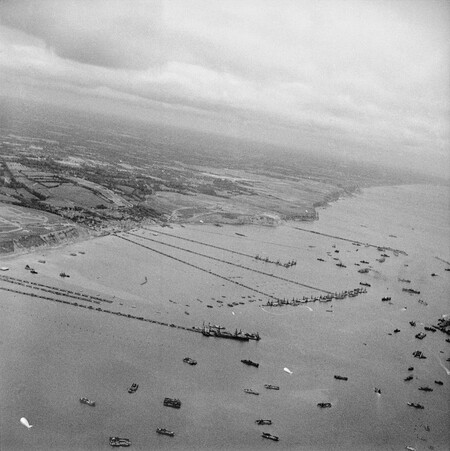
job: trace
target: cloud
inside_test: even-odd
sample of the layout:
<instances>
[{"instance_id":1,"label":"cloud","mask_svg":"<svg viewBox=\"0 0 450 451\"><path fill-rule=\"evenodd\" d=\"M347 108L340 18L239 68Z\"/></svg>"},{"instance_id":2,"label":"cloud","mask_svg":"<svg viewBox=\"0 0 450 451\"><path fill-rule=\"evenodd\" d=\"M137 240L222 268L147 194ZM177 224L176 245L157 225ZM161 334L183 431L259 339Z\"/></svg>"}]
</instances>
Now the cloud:
<instances>
[{"instance_id":1,"label":"cloud","mask_svg":"<svg viewBox=\"0 0 450 451\"><path fill-rule=\"evenodd\" d=\"M243 121L256 137L262 129L276 141L306 147L314 144L316 150L332 148L337 152L361 155L375 147L386 161L404 159L404 152L425 152L438 155L442 163L448 144L449 81L448 44L450 35L445 18L450 9L446 2L414 0L386 1L285 0L281 3L270 0L222 1L206 0L149 0L145 1L93 0L19 0L0 2L0 75L12 86L33 86L33 89L80 95L91 100L101 98L139 105L146 104L181 112L189 111L201 121L216 121L217 131L226 131L222 123L231 120Z\"/></svg>"}]
</instances>

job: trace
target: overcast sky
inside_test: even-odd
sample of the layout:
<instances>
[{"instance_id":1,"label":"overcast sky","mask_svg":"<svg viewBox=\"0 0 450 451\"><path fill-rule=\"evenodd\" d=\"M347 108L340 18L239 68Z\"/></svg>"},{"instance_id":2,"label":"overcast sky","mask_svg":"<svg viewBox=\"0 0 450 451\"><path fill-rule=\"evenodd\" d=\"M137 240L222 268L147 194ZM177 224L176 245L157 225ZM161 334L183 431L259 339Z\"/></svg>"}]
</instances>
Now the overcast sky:
<instances>
[{"instance_id":1,"label":"overcast sky","mask_svg":"<svg viewBox=\"0 0 450 451\"><path fill-rule=\"evenodd\" d=\"M449 142L449 81L450 2L443 0L203 0L11 0L0 3L0 94L25 98L42 99L92 111L103 111L172 124L269 141L300 149L334 153L364 160L386 162L448 176L450 167Z\"/></svg>"}]
</instances>

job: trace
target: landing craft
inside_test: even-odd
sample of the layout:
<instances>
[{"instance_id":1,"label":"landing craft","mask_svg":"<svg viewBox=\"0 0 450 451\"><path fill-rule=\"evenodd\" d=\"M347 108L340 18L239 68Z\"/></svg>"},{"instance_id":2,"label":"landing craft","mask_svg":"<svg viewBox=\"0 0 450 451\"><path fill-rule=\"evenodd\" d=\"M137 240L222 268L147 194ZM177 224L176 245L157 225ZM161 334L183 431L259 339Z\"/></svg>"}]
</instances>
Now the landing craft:
<instances>
[{"instance_id":1,"label":"landing craft","mask_svg":"<svg viewBox=\"0 0 450 451\"><path fill-rule=\"evenodd\" d=\"M28 421L25 417L23 417L20 419L20 423L29 429L33 427L33 425L30 425Z\"/></svg>"}]
</instances>

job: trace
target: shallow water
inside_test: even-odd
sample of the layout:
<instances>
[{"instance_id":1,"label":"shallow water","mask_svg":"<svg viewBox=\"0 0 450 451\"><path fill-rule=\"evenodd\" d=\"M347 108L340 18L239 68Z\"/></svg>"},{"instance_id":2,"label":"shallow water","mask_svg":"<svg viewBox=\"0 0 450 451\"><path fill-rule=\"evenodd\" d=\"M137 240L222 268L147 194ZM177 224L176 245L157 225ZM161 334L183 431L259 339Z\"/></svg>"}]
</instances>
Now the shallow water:
<instances>
[{"instance_id":1,"label":"shallow water","mask_svg":"<svg viewBox=\"0 0 450 451\"><path fill-rule=\"evenodd\" d=\"M360 195L340 200L320 212L320 220L313 223L292 223L276 228L197 225L154 228L158 236L147 230L135 231L143 238L127 235L130 239L183 261L182 262L111 236L63 248L9 259L10 276L33 280L24 267L28 262L38 270L35 280L53 286L79 287L86 292L101 293L114 301L110 308L185 326L201 326L203 321L262 334L262 341L245 343L204 337L199 334L131 320L0 291L1 450L108 449L109 435L130 437L134 449L229 449L362 450L402 449L407 445L422 449L448 449L449 361L449 345L441 332L431 333L421 342L413 336L448 311L449 275L442 260L449 261L449 194L446 188L422 186L369 188ZM252 269L332 292L358 287L361 280L371 284L367 294L358 297L293 307L265 307L268 298L255 290L282 297L310 296L321 292L256 272ZM275 260L297 260L297 265L287 269L230 252L181 239L176 236L251 255L261 254ZM383 264L376 261L382 253L375 248L353 245L352 240L404 250L408 255L390 255ZM178 410L162 406L164 396L181 398L182 407ZM156 426L175 430L175 438L156 435ZM97 400L94 409L77 402L81 395ZM296 226L347 239L351 242L297 230ZM370 261L371 273L358 274L360 260ZM262 430L280 436L278 444L261 438ZM256 426L256 418L271 418L272 426ZM404 382L408 366L414 366L414 381ZM23 415L36 427L28 430L18 422ZM239 361L246 358L260 363L259 368L245 366ZM423 403L425 410L416 410L405 404L410 401ZM126 391L133 381L141 385L133 396ZM281 386L279 392L263 389L265 382ZM402 287L418 288L420 296L402 292ZM414 359L412 351L423 350L427 360ZM181 361L187 355L199 361L195 367ZM318 409L317 402L332 402L332 409ZM243 388L256 388L260 396L244 394ZM419 385L430 385L434 392L418 392ZM198 269L184 262L215 272L224 279ZM347 375L348 381L334 380L333 374ZM57 276L62 269L72 277L62 280ZM392 296L391 303L381 302L382 296ZM398 277L412 280L410 284L400 283ZM336 267L338 257L347 268ZM245 302L229 308L229 302ZM433 383L438 379L445 383L442 387ZM374 387L381 388L381 395L374 393ZM37 264L44 254L46 264ZM229 282L236 280L249 288ZM408 323L417 320L416 329ZM287 366L294 374L282 371Z\"/></svg>"}]
</instances>

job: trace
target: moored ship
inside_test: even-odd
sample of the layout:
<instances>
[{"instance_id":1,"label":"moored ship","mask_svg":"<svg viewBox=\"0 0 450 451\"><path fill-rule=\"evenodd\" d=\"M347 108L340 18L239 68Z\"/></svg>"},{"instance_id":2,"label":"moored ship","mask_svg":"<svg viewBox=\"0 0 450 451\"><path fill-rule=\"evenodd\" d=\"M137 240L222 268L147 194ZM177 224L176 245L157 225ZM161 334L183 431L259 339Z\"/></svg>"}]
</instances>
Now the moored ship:
<instances>
[{"instance_id":1,"label":"moored ship","mask_svg":"<svg viewBox=\"0 0 450 451\"><path fill-rule=\"evenodd\" d=\"M175 435L173 431L170 431L164 428L157 428L156 431L158 434L165 435L173 437Z\"/></svg>"},{"instance_id":2,"label":"moored ship","mask_svg":"<svg viewBox=\"0 0 450 451\"><path fill-rule=\"evenodd\" d=\"M81 398L80 399L80 403L81 403L94 407L96 403L94 403L96 402L88 399L89 398L83 397Z\"/></svg>"},{"instance_id":3,"label":"moored ship","mask_svg":"<svg viewBox=\"0 0 450 451\"><path fill-rule=\"evenodd\" d=\"M247 359L243 359L242 361L241 359L241 362L247 365L257 367L257 368L259 367L259 363L256 363L252 361Z\"/></svg>"},{"instance_id":4,"label":"moored ship","mask_svg":"<svg viewBox=\"0 0 450 451\"><path fill-rule=\"evenodd\" d=\"M170 407L177 408L179 409L181 406L181 402L179 399L175 398L170 398L166 397L165 399L164 397L163 405L166 406Z\"/></svg>"}]
</instances>

